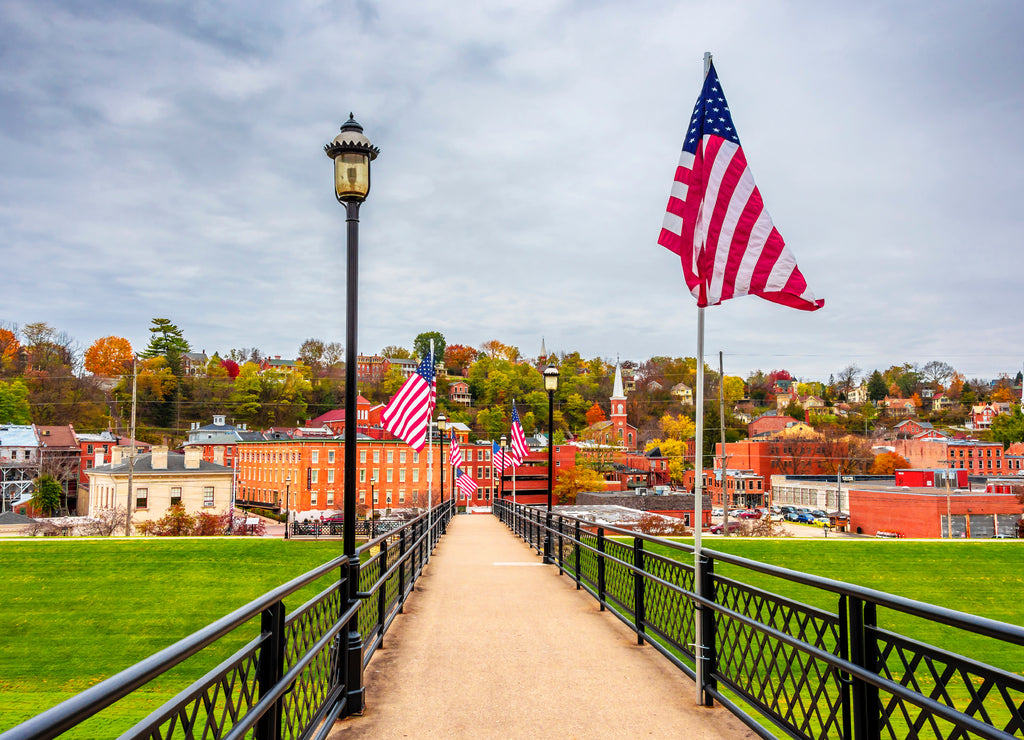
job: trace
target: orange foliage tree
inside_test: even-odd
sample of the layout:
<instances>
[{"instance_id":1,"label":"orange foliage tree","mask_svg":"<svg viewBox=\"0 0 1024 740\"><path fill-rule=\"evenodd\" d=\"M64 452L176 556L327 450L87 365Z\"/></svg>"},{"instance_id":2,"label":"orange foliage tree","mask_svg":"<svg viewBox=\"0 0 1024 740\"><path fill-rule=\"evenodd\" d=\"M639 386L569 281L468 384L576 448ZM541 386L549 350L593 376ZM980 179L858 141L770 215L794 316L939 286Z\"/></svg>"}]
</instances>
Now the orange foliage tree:
<instances>
[{"instance_id":1,"label":"orange foliage tree","mask_svg":"<svg viewBox=\"0 0 1024 740\"><path fill-rule=\"evenodd\" d=\"M84 361L85 369L94 375L105 377L113 377L122 375L130 366L133 356L132 347L127 339L114 336L108 336L96 340L85 353Z\"/></svg>"},{"instance_id":2,"label":"orange foliage tree","mask_svg":"<svg viewBox=\"0 0 1024 740\"><path fill-rule=\"evenodd\" d=\"M885 452L876 456L870 470L870 474L875 475L893 475L896 469L906 469L911 467L910 463L903 457L893 452Z\"/></svg>"},{"instance_id":3,"label":"orange foliage tree","mask_svg":"<svg viewBox=\"0 0 1024 740\"><path fill-rule=\"evenodd\" d=\"M0 327L0 369L4 369L13 364L16 359L21 346L14 332L8 329Z\"/></svg>"},{"instance_id":4,"label":"orange foliage tree","mask_svg":"<svg viewBox=\"0 0 1024 740\"><path fill-rule=\"evenodd\" d=\"M594 402L593 406L585 413L586 422L589 427L601 421L605 421L606 417L602 410L597 402Z\"/></svg>"}]
</instances>

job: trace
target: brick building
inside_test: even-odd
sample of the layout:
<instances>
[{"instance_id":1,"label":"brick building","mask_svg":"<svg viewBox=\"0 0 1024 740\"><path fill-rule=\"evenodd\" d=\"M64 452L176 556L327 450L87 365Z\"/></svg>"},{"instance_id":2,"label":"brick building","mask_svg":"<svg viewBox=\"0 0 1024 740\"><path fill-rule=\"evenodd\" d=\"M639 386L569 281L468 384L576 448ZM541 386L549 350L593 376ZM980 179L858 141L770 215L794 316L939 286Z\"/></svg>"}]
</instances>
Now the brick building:
<instances>
[{"instance_id":1,"label":"brick building","mask_svg":"<svg viewBox=\"0 0 1024 740\"><path fill-rule=\"evenodd\" d=\"M759 435L775 433L785 429L788 424L795 423L797 420L790 416L784 414L780 414L774 412L767 412L757 417L750 422L747 429L748 434L748 438L753 439Z\"/></svg>"},{"instance_id":2,"label":"brick building","mask_svg":"<svg viewBox=\"0 0 1024 740\"><path fill-rule=\"evenodd\" d=\"M952 537L957 538L990 538L998 534L1004 536L1016 536L1019 521L1024 507L1015 495L1007 493L976 492L962 489L947 491L931 487L920 488L888 486L859 487L855 485L849 491L851 531L871 535L897 535L915 538L947 538L947 512L952 525Z\"/></svg>"},{"instance_id":3,"label":"brick building","mask_svg":"<svg viewBox=\"0 0 1024 740\"><path fill-rule=\"evenodd\" d=\"M1003 444L996 442L985 442L974 440L937 439L925 439L895 440L895 452L905 458L913 468L944 468L965 469L973 473L991 475L1006 472L1003 462Z\"/></svg>"},{"instance_id":4,"label":"brick building","mask_svg":"<svg viewBox=\"0 0 1024 740\"><path fill-rule=\"evenodd\" d=\"M520 466L515 469L513 482L513 472L511 468L505 470L503 476L499 476L498 485L495 495L500 497L503 490L505 499L511 499L514 492L517 503L526 504L547 504L548 460L548 449L530 451ZM557 483L558 471L574 467L576 459L576 448L569 445L555 445L553 452L554 469L552 479L552 488Z\"/></svg>"}]
</instances>

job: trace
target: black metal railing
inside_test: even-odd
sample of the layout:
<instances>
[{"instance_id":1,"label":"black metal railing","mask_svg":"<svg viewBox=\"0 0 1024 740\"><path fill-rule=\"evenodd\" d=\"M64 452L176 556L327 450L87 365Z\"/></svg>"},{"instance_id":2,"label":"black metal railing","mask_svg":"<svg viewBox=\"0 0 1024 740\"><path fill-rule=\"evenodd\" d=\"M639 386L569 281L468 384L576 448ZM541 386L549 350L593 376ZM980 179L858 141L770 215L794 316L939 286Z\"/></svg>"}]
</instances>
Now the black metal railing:
<instances>
[{"instance_id":1,"label":"black metal railing","mask_svg":"<svg viewBox=\"0 0 1024 740\"><path fill-rule=\"evenodd\" d=\"M455 511L451 500L359 547L358 601L348 603L348 558L343 555L290 581L137 664L0 735L0 740L51 739L78 725L192 657L252 637L226 659L123 734L121 738L149 738L153 740L208 738L271 740L325 738L334 720L349 713L346 705L362 692L361 673L398 613ZM339 576L305 603L286 615L284 599L337 571ZM360 641L351 652L346 628L354 616L358 619ZM359 676L358 686L348 677Z\"/></svg>"},{"instance_id":2,"label":"black metal railing","mask_svg":"<svg viewBox=\"0 0 1024 740\"><path fill-rule=\"evenodd\" d=\"M343 537L344 521L339 519L328 521L313 520L305 521L291 521L288 526L290 535L294 537ZM387 519L374 521L358 520L355 524L355 530L357 537L365 537L372 539L401 528L410 520L396 520Z\"/></svg>"},{"instance_id":3,"label":"black metal railing","mask_svg":"<svg viewBox=\"0 0 1024 740\"><path fill-rule=\"evenodd\" d=\"M951 643L957 644L956 634L972 633L992 640L1003 655L1019 655L1024 669L1024 628L707 549L701 550L701 589L695 588L694 547L502 500L493 502L495 515L541 554L549 536L556 566L636 632L639 645L648 642L693 679L700 659L704 703L718 700L761 737L892 739L1024 738L1024 676L910 638L879 626L879 608L953 629ZM834 611L818 608L744 583L751 574L776 578L811 589L820 599L835 604ZM703 616L698 640L696 612Z\"/></svg>"}]
</instances>

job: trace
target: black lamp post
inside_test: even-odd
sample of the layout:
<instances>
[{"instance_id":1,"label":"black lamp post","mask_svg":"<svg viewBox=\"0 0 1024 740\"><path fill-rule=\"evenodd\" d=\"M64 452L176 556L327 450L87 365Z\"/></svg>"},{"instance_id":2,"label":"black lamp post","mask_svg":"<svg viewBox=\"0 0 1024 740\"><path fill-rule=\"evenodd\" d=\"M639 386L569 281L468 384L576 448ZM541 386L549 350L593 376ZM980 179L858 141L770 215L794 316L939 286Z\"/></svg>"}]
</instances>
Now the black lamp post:
<instances>
[{"instance_id":1,"label":"black lamp post","mask_svg":"<svg viewBox=\"0 0 1024 740\"><path fill-rule=\"evenodd\" d=\"M285 477L286 488L285 509L285 527L284 538L289 539L290 506L290 474Z\"/></svg>"},{"instance_id":2,"label":"black lamp post","mask_svg":"<svg viewBox=\"0 0 1024 740\"><path fill-rule=\"evenodd\" d=\"M445 434L447 427L447 418L443 415L439 415L437 419L437 426L439 431L440 441L440 454L441 458L440 475L440 480L441 502L443 505L444 501L445 486L444 477L446 464L444 458L444 452Z\"/></svg>"},{"instance_id":3,"label":"black lamp post","mask_svg":"<svg viewBox=\"0 0 1024 740\"><path fill-rule=\"evenodd\" d=\"M370 190L370 163L380 152L363 133L363 129L351 115L333 141L324 147L325 152L334 162L335 193L337 200L345 206L347 227L346 356L344 476L343 538L344 552L348 559L346 578L348 607L358 601L358 576L360 564L355 548L357 417L356 400L357 396L358 230L359 208ZM360 714L364 707L364 693L362 675L362 642L357 617L349 622L342 679L347 687L346 714Z\"/></svg>"},{"instance_id":4,"label":"black lamp post","mask_svg":"<svg viewBox=\"0 0 1024 740\"><path fill-rule=\"evenodd\" d=\"M559 371L555 365L549 365L544 372L544 386L549 398L548 438L548 467L546 527L544 547L544 562L552 564L552 542L551 538L552 514L553 450L554 445L553 436L553 396L558 387Z\"/></svg>"},{"instance_id":5,"label":"black lamp post","mask_svg":"<svg viewBox=\"0 0 1024 740\"><path fill-rule=\"evenodd\" d=\"M504 500L504 482L505 478L504 469L507 467L506 462L507 461L506 452L507 439L505 435L501 435L500 440L500 447L502 454L502 467L499 472L500 480L500 498Z\"/></svg>"}]
</instances>

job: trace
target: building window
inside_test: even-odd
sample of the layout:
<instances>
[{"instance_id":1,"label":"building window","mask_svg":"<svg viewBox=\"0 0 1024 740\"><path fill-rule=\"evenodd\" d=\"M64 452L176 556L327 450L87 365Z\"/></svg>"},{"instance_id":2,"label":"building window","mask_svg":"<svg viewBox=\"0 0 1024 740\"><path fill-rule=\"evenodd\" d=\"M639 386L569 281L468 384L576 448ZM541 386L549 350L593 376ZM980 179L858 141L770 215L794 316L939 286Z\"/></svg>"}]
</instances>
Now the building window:
<instances>
[{"instance_id":1,"label":"building window","mask_svg":"<svg viewBox=\"0 0 1024 740\"><path fill-rule=\"evenodd\" d=\"M311 491L310 496L310 502L311 506L316 506L317 504L317 492L315 491Z\"/></svg>"},{"instance_id":2,"label":"building window","mask_svg":"<svg viewBox=\"0 0 1024 740\"><path fill-rule=\"evenodd\" d=\"M148 509L148 488L138 488L136 491L136 509Z\"/></svg>"},{"instance_id":3,"label":"building window","mask_svg":"<svg viewBox=\"0 0 1024 740\"><path fill-rule=\"evenodd\" d=\"M214 507L215 501L214 486L206 486L203 490L203 507Z\"/></svg>"},{"instance_id":4,"label":"building window","mask_svg":"<svg viewBox=\"0 0 1024 740\"><path fill-rule=\"evenodd\" d=\"M332 491L328 491L327 494L327 504L329 505L333 505L334 501L334 492Z\"/></svg>"},{"instance_id":5,"label":"building window","mask_svg":"<svg viewBox=\"0 0 1024 740\"><path fill-rule=\"evenodd\" d=\"M318 463L319 459L319 452L318 450L314 450L312 451L311 452L311 462L315 464L316 463Z\"/></svg>"},{"instance_id":6,"label":"building window","mask_svg":"<svg viewBox=\"0 0 1024 740\"><path fill-rule=\"evenodd\" d=\"M334 483L335 479L335 469L331 469L327 471L327 483Z\"/></svg>"},{"instance_id":7,"label":"building window","mask_svg":"<svg viewBox=\"0 0 1024 740\"><path fill-rule=\"evenodd\" d=\"M361 503L365 503L366 498L366 494L365 490L360 490L359 497L359 502Z\"/></svg>"},{"instance_id":8,"label":"building window","mask_svg":"<svg viewBox=\"0 0 1024 740\"><path fill-rule=\"evenodd\" d=\"M407 460L407 454L405 450L401 450L403 451L400 451L400 455L399 459L401 464L405 464Z\"/></svg>"},{"instance_id":9,"label":"building window","mask_svg":"<svg viewBox=\"0 0 1024 740\"><path fill-rule=\"evenodd\" d=\"M366 480L366 470L364 469L360 469L359 481L364 484Z\"/></svg>"},{"instance_id":10,"label":"building window","mask_svg":"<svg viewBox=\"0 0 1024 740\"><path fill-rule=\"evenodd\" d=\"M413 463L417 465L420 461L420 456L418 452L414 452L413 455Z\"/></svg>"},{"instance_id":11,"label":"building window","mask_svg":"<svg viewBox=\"0 0 1024 740\"><path fill-rule=\"evenodd\" d=\"M420 472L418 468L416 468L412 470L412 482L419 482L419 472Z\"/></svg>"},{"instance_id":12,"label":"building window","mask_svg":"<svg viewBox=\"0 0 1024 740\"><path fill-rule=\"evenodd\" d=\"M335 450L329 450L328 453L328 463L334 463L335 461Z\"/></svg>"},{"instance_id":13,"label":"building window","mask_svg":"<svg viewBox=\"0 0 1024 740\"><path fill-rule=\"evenodd\" d=\"M386 481L390 483L391 482L393 482L393 469L389 468L386 471Z\"/></svg>"},{"instance_id":14,"label":"building window","mask_svg":"<svg viewBox=\"0 0 1024 740\"><path fill-rule=\"evenodd\" d=\"M170 487L170 506L176 506L181 505L181 487Z\"/></svg>"},{"instance_id":15,"label":"building window","mask_svg":"<svg viewBox=\"0 0 1024 740\"><path fill-rule=\"evenodd\" d=\"M387 462L389 463L393 463L394 461L394 450L390 449L387 452Z\"/></svg>"},{"instance_id":16,"label":"building window","mask_svg":"<svg viewBox=\"0 0 1024 740\"><path fill-rule=\"evenodd\" d=\"M404 503L405 501L405 491L404 489L400 489L399 494L399 503Z\"/></svg>"},{"instance_id":17,"label":"building window","mask_svg":"<svg viewBox=\"0 0 1024 740\"><path fill-rule=\"evenodd\" d=\"M403 482L403 484L406 480L406 470L404 469L400 469L399 472L399 482Z\"/></svg>"},{"instance_id":18,"label":"building window","mask_svg":"<svg viewBox=\"0 0 1024 740\"><path fill-rule=\"evenodd\" d=\"M375 464L379 464L380 460L380 451L376 449L374 450L373 451L373 461Z\"/></svg>"},{"instance_id":19,"label":"building window","mask_svg":"<svg viewBox=\"0 0 1024 740\"><path fill-rule=\"evenodd\" d=\"M360 450L360 463L364 463L365 465L367 457L366 450L364 449L365 450Z\"/></svg>"},{"instance_id":20,"label":"building window","mask_svg":"<svg viewBox=\"0 0 1024 740\"><path fill-rule=\"evenodd\" d=\"M318 470L310 470L310 483L314 484L318 483Z\"/></svg>"}]
</instances>

